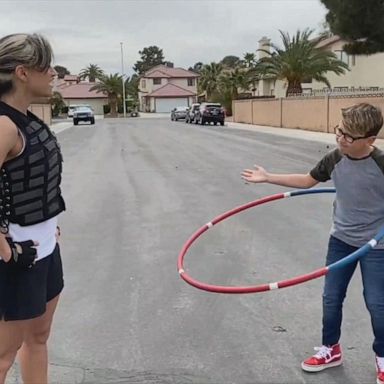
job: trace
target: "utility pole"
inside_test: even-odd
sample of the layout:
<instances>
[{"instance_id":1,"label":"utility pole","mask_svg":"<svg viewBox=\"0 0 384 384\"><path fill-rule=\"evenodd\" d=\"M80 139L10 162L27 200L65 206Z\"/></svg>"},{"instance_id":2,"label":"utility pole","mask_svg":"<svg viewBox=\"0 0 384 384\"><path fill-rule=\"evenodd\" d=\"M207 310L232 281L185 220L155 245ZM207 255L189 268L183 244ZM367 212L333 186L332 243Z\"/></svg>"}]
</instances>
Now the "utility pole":
<instances>
[{"instance_id":1,"label":"utility pole","mask_svg":"<svg viewBox=\"0 0 384 384\"><path fill-rule=\"evenodd\" d=\"M124 71L123 51L123 42L120 42L121 48L121 59L122 77L123 95L123 109L124 119L126 116L126 103L125 88Z\"/></svg>"}]
</instances>

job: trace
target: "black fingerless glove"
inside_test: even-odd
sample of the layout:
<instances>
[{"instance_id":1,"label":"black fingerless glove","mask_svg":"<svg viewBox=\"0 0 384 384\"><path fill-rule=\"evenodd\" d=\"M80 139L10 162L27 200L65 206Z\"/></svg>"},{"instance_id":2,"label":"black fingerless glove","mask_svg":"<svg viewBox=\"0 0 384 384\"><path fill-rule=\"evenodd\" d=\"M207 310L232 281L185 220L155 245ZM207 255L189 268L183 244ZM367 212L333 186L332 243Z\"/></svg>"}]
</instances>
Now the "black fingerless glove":
<instances>
[{"instance_id":1,"label":"black fingerless glove","mask_svg":"<svg viewBox=\"0 0 384 384\"><path fill-rule=\"evenodd\" d=\"M21 242L15 242L9 237L5 237L11 249L12 254L11 259L7 262L22 269L30 268L34 265L37 255L37 251L32 240Z\"/></svg>"}]
</instances>

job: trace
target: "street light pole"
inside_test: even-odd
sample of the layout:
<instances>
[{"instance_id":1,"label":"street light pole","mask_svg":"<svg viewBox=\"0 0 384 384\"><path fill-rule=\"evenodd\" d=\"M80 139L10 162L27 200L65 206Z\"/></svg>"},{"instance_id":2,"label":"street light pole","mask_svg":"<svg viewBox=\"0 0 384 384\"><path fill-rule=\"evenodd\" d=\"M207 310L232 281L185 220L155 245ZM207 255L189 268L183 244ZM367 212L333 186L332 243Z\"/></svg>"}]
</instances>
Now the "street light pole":
<instances>
[{"instance_id":1,"label":"street light pole","mask_svg":"<svg viewBox=\"0 0 384 384\"><path fill-rule=\"evenodd\" d=\"M124 117L126 117L126 103L125 88L124 71L123 53L123 42L120 42L121 48L121 60L122 76L123 94L123 109Z\"/></svg>"}]
</instances>

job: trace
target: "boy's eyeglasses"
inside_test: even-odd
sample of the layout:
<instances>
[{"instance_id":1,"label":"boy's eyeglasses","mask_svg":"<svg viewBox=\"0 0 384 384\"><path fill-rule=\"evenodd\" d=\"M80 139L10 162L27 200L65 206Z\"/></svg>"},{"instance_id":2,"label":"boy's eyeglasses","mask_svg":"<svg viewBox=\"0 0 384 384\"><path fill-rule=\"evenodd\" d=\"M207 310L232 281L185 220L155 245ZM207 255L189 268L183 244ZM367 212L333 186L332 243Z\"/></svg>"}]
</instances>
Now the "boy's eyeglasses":
<instances>
[{"instance_id":1,"label":"boy's eyeglasses","mask_svg":"<svg viewBox=\"0 0 384 384\"><path fill-rule=\"evenodd\" d=\"M368 134L365 136L354 137L346 133L337 125L336 127L335 125L334 131L337 137L343 137L345 141L351 144L355 141L358 140L368 138L373 136L372 134Z\"/></svg>"}]
</instances>

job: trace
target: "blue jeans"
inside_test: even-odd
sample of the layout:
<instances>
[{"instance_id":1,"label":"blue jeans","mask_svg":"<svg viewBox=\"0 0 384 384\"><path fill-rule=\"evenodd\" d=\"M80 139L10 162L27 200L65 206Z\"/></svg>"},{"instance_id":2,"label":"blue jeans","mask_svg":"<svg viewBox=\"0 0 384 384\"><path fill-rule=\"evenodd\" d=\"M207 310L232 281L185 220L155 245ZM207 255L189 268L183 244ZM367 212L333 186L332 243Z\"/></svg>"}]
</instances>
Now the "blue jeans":
<instances>
[{"instance_id":1,"label":"blue jeans","mask_svg":"<svg viewBox=\"0 0 384 384\"><path fill-rule=\"evenodd\" d=\"M344 267L330 272L326 275L323 296L323 322L322 341L323 345L333 345L339 342L341 332L342 314L342 308L348 285L355 270L358 263L360 263L363 287L363 293L366 306L370 314L374 337L373 349L379 357L384 357L384 249L373 249L359 260ZM329 240L326 265L331 264L343 258L358 249L332 236Z\"/></svg>"}]
</instances>

